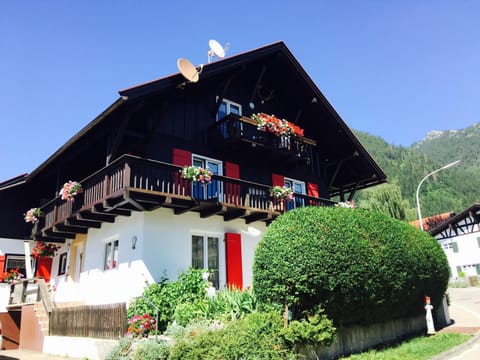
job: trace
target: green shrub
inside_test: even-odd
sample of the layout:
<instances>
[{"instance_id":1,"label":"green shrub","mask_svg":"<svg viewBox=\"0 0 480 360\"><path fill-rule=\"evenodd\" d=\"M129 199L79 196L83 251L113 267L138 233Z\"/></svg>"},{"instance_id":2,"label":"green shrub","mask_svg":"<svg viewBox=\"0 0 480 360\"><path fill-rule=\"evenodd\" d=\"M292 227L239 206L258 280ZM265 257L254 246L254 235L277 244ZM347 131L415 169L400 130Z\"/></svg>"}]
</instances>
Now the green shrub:
<instances>
[{"instance_id":1,"label":"green shrub","mask_svg":"<svg viewBox=\"0 0 480 360\"><path fill-rule=\"evenodd\" d=\"M190 332L190 335L177 342L177 343L171 350L170 360L200 360L227 359L232 360L239 359L263 359L267 360L294 359L296 358L295 354L286 346L284 339L281 335L283 324L281 316L276 313L255 312L245 316L244 318L231 322L222 327L218 327L214 330L208 330L202 326L198 332Z\"/></svg>"},{"instance_id":2,"label":"green shrub","mask_svg":"<svg viewBox=\"0 0 480 360\"><path fill-rule=\"evenodd\" d=\"M305 207L290 211L277 218L268 228L264 237L257 246L253 267L254 287L259 302L266 304L288 305L295 317L318 306L325 309L326 314L337 325L374 323L391 319L422 314L425 294L430 296L434 306L438 306L447 287L448 279L448 263L444 253L434 238L408 224L373 211L335 207Z\"/></svg>"},{"instance_id":3,"label":"green shrub","mask_svg":"<svg viewBox=\"0 0 480 360\"><path fill-rule=\"evenodd\" d=\"M206 290L207 284L202 277L203 270L199 269L191 269L186 273L180 273L177 281L171 282L167 279L163 278L157 283L151 285L145 289L141 297L136 300L136 303L131 303L127 312L128 318L132 318L135 314L150 314L155 320L156 314L155 308L149 303L152 303L159 309L158 330L161 331L165 330L167 326L173 319L174 312L177 305L183 303L192 303L198 300L206 297Z\"/></svg>"},{"instance_id":4,"label":"green shrub","mask_svg":"<svg viewBox=\"0 0 480 360\"><path fill-rule=\"evenodd\" d=\"M317 311L315 314L306 316L306 318L299 320L294 320L290 322L287 328L283 328L281 334L289 346L295 349L300 345L314 345L312 346L321 345L328 346L332 344L336 336L336 330L331 320L327 318L327 316L323 314L323 311Z\"/></svg>"},{"instance_id":5,"label":"green shrub","mask_svg":"<svg viewBox=\"0 0 480 360\"><path fill-rule=\"evenodd\" d=\"M133 341L132 339L128 338L123 338L118 341L118 342L107 355L106 354L105 360L129 360L129 356L128 355L130 351Z\"/></svg>"},{"instance_id":6,"label":"green shrub","mask_svg":"<svg viewBox=\"0 0 480 360\"><path fill-rule=\"evenodd\" d=\"M198 299L194 302L178 304L175 310L174 317L175 321L180 325L185 326L192 322L196 322L200 320L215 320L229 321L241 318L257 309L257 302L256 297L251 289L239 290L234 288L217 292L215 296Z\"/></svg>"},{"instance_id":7,"label":"green shrub","mask_svg":"<svg viewBox=\"0 0 480 360\"><path fill-rule=\"evenodd\" d=\"M145 340L147 341L142 341L137 344L134 349L131 358L134 360L167 360L169 356L170 352L170 346L166 342L162 341L158 342L154 340Z\"/></svg>"}]
</instances>

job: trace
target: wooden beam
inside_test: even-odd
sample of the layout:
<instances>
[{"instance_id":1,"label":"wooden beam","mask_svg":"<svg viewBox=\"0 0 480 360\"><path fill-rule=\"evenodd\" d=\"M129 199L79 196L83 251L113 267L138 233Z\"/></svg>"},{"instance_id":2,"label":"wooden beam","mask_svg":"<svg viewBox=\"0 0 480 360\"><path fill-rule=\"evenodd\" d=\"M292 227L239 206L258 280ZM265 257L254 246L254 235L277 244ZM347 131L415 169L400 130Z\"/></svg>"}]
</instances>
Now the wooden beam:
<instances>
[{"instance_id":1,"label":"wooden beam","mask_svg":"<svg viewBox=\"0 0 480 360\"><path fill-rule=\"evenodd\" d=\"M207 218L214 215L218 214L224 209L222 205L218 204L214 204L207 207L204 207L203 210L201 205L200 208L200 217L203 218Z\"/></svg>"},{"instance_id":2,"label":"wooden beam","mask_svg":"<svg viewBox=\"0 0 480 360\"><path fill-rule=\"evenodd\" d=\"M232 220L245 216L246 212L246 209L240 209L234 208L232 209L227 209L227 210L224 214L224 221L228 221Z\"/></svg>"},{"instance_id":3,"label":"wooden beam","mask_svg":"<svg viewBox=\"0 0 480 360\"><path fill-rule=\"evenodd\" d=\"M93 211L101 213L105 213L115 215L127 216L131 216L131 211L129 210L114 208L106 208L101 204L96 204L93 209L95 209Z\"/></svg>"},{"instance_id":4,"label":"wooden beam","mask_svg":"<svg viewBox=\"0 0 480 360\"><path fill-rule=\"evenodd\" d=\"M57 224L53 227L54 231L66 232L80 234L87 234L88 232L88 228L84 227L75 226L67 225L63 224Z\"/></svg>"},{"instance_id":5,"label":"wooden beam","mask_svg":"<svg viewBox=\"0 0 480 360\"><path fill-rule=\"evenodd\" d=\"M75 218L70 218L64 221L65 225L67 226L71 225L72 226L90 228L101 228L101 223L100 221L86 220Z\"/></svg>"},{"instance_id":6,"label":"wooden beam","mask_svg":"<svg viewBox=\"0 0 480 360\"><path fill-rule=\"evenodd\" d=\"M95 213L88 211L81 211L77 216L78 219L83 220L83 219L88 220L93 220L97 221L104 222L114 223L115 219L115 216L101 213Z\"/></svg>"},{"instance_id":7,"label":"wooden beam","mask_svg":"<svg viewBox=\"0 0 480 360\"><path fill-rule=\"evenodd\" d=\"M53 238L70 239L74 239L76 236L76 234L68 232L64 232L56 231L53 229L48 229L43 231L42 232L42 236L45 237Z\"/></svg>"},{"instance_id":8,"label":"wooden beam","mask_svg":"<svg viewBox=\"0 0 480 360\"><path fill-rule=\"evenodd\" d=\"M245 220L247 224L257 221L264 221L268 220L272 218L272 214L268 213L259 212L255 213L252 213L252 214L245 217Z\"/></svg>"}]
</instances>

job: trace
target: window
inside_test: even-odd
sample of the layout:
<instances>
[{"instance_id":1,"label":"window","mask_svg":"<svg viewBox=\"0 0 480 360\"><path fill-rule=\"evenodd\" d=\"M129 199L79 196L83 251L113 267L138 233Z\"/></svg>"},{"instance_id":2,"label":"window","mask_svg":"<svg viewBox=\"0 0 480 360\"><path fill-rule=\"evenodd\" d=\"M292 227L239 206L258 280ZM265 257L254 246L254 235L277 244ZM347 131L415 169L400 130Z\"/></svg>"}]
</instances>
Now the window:
<instances>
[{"instance_id":1,"label":"window","mask_svg":"<svg viewBox=\"0 0 480 360\"><path fill-rule=\"evenodd\" d=\"M66 273L67 259L67 252L60 254L59 260L58 275L63 275Z\"/></svg>"},{"instance_id":2,"label":"window","mask_svg":"<svg viewBox=\"0 0 480 360\"><path fill-rule=\"evenodd\" d=\"M452 242L452 246L453 250L454 253L458 253L459 251L458 243L456 242Z\"/></svg>"},{"instance_id":3,"label":"window","mask_svg":"<svg viewBox=\"0 0 480 360\"><path fill-rule=\"evenodd\" d=\"M233 114L241 116L242 114L242 106L227 99L223 99L222 102L219 107L216 120L218 121L220 120L229 114ZM218 101L218 96L217 99Z\"/></svg>"},{"instance_id":4,"label":"window","mask_svg":"<svg viewBox=\"0 0 480 360\"><path fill-rule=\"evenodd\" d=\"M211 281L213 286L217 289L219 288L219 237L202 235L192 235L192 267L198 269L204 269L209 271L210 273L209 281Z\"/></svg>"},{"instance_id":5,"label":"window","mask_svg":"<svg viewBox=\"0 0 480 360\"><path fill-rule=\"evenodd\" d=\"M286 178L284 179L285 187L290 188L297 194L306 194L305 188L305 182L299 181L294 179ZM305 199L301 198L295 197L293 202L287 202L287 210L298 207L303 207Z\"/></svg>"},{"instance_id":6,"label":"window","mask_svg":"<svg viewBox=\"0 0 480 360\"><path fill-rule=\"evenodd\" d=\"M107 270L114 269L118 267L118 254L119 240L114 240L116 241L107 242L105 245L105 255L104 270Z\"/></svg>"},{"instance_id":7,"label":"window","mask_svg":"<svg viewBox=\"0 0 480 360\"><path fill-rule=\"evenodd\" d=\"M222 184L217 181L219 180L212 180L211 184L205 186L197 182L193 182L192 187L192 192L193 196L197 199L207 199L218 198L221 193L223 193L222 188ZM208 168L213 174L218 175L222 175L222 162L217 160L204 157L196 155L193 155L192 160L192 165L197 167Z\"/></svg>"},{"instance_id":8,"label":"window","mask_svg":"<svg viewBox=\"0 0 480 360\"><path fill-rule=\"evenodd\" d=\"M5 267L4 271L7 272L12 269L14 269L18 268L19 272L26 278L25 255L6 254L5 261ZM33 262L34 260L32 258L32 265L33 267Z\"/></svg>"}]
</instances>

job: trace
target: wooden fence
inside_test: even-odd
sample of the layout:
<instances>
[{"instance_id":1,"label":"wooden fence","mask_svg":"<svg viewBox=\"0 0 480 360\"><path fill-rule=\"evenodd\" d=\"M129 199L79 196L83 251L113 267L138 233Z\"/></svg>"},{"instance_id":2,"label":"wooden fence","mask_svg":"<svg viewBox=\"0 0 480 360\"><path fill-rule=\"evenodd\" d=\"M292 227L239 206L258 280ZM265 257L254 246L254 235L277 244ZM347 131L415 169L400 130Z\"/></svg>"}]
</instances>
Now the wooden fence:
<instances>
[{"instance_id":1,"label":"wooden fence","mask_svg":"<svg viewBox=\"0 0 480 360\"><path fill-rule=\"evenodd\" d=\"M119 303L115 304L77 306L53 309L49 322L49 334L59 336L86 337L109 339L117 339L123 337L127 330L127 316L125 303Z\"/></svg>"}]
</instances>

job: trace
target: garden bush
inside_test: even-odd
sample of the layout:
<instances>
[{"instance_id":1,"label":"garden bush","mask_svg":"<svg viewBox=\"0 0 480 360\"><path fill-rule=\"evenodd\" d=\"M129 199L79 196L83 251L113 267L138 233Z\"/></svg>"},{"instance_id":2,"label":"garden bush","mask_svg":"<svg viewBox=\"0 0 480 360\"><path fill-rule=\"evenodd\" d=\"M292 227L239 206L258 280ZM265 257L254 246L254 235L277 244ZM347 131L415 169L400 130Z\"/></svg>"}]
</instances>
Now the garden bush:
<instances>
[{"instance_id":1,"label":"garden bush","mask_svg":"<svg viewBox=\"0 0 480 360\"><path fill-rule=\"evenodd\" d=\"M272 222L256 249L253 269L255 294L261 304L276 304L280 307L288 306L293 312L294 319L299 317L301 313L320 306L335 325L366 324L422 314L424 310L424 295L430 295L434 306L438 306L447 287L448 281L448 263L443 251L434 238L410 225L377 212L337 207L304 207L287 212Z\"/></svg>"},{"instance_id":2,"label":"garden bush","mask_svg":"<svg viewBox=\"0 0 480 360\"><path fill-rule=\"evenodd\" d=\"M257 301L255 295L251 289L240 290L235 288L230 289L217 292L215 296L198 299L194 302L184 303L178 304L175 310L174 317L175 321L180 325L185 326L192 322L203 320L215 320L229 321L241 318L247 314L256 311L257 307Z\"/></svg>"},{"instance_id":3,"label":"garden bush","mask_svg":"<svg viewBox=\"0 0 480 360\"><path fill-rule=\"evenodd\" d=\"M214 330L208 330L203 325L197 333L190 331L188 336L178 341L177 343L171 350L170 360L208 360L227 359L231 360L250 359L280 360L285 359L296 359L295 353L287 347L285 340L281 334L283 327L283 322L281 317L278 313L272 312L254 312L241 319L228 323Z\"/></svg>"},{"instance_id":4,"label":"garden bush","mask_svg":"<svg viewBox=\"0 0 480 360\"><path fill-rule=\"evenodd\" d=\"M131 338L122 338L113 349L109 352L105 358L105 360L167 360L170 353L170 346L164 341L157 341L150 339L146 339L134 342Z\"/></svg>"},{"instance_id":5,"label":"garden bush","mask_svg":"<svg viewBox=\"0 0 480 360\"><path fill-rule=\"evenodd\" d=\"M208 284L202 279L203 269L191 269L185 273L181 273L176 281L170 281L166 278L162 278L158 283L148 286L140 298L130 304L126 315L131 318L139 314L149 314L152 318L156 319L156 313L155 308L149 303L153 303L159 309L158 330L161 331L165 330L167 326L173 319L174 311L178 304L187 303L193 303L206 297L206 288Z\"/></svg>"}]
</instances>

